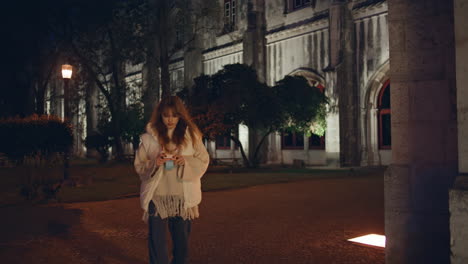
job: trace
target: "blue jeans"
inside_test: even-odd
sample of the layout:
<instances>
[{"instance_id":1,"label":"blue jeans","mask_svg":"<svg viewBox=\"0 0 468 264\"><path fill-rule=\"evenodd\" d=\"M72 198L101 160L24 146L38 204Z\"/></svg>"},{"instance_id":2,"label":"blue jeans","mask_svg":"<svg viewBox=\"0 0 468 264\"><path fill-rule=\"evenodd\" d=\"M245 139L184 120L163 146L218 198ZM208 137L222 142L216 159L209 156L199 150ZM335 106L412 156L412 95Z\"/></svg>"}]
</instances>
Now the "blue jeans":
<instances>
[{"instance_id":1,"label":"blue jeans","mask_svg":"<svg viewBox=\"0 0 468 264\"><path fill-rule=\"evenodd\" d=\"M149 213L150 215L148 220L149 228L149 234L148 243L150 264L169 264L167 236L167 230L169 229L173 244L172 259L171 264L188 264L188 241L191 228L191 221L182 219L181 217L171 217L162 219L158 216L155 216L155 206L153 202L150 202L149 209Z\"/></svg>"}]
</instances>

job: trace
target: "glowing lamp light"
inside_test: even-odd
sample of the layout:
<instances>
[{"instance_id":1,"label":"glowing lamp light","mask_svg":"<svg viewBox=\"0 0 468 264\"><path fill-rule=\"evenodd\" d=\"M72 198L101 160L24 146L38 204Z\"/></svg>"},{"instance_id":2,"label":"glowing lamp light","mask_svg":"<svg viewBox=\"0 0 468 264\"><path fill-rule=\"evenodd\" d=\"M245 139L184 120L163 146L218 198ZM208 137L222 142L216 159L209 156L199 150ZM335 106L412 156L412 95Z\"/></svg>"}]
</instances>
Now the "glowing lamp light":
<instances>
[{"instance_id":1,"label":"glowing lamp light","mask_svg":"<svg viewBox=\"0 0 468 264\"><path fill-rule=\"evenodd\" d=\"M63 66L62 64L62 75L63 79L71 79L72 73L72 66L68 64L64 64Z\"/></svg>"},{"instance_id":2,"label":"glowing lamp light","mask_svg":"<svg viewBox=\"0 0 468 264\"><path fill-rule=\"evenodd\" d=\"M373 234L370 234L366 235L350 239L347 240L349 241L365 245L375 246L376 247L385 248L386 238L386 237L382 235Z\"/></svg>"}]
</instances>

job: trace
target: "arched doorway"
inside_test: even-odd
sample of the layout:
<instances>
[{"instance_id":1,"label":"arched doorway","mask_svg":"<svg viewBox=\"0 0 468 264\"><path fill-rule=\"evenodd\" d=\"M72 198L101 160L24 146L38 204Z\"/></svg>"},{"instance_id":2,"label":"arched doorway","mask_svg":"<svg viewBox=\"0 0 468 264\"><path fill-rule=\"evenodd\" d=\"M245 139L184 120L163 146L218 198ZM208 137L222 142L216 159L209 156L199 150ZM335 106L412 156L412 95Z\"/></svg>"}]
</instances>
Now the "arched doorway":
<instances>
[{"instance_id":1,"label":"arched doorway","mask_svg":"<svg viewBox=\"0 0 468 264\"><path fill-rule=\"evenodd\" d=\"M391 118L390 99L390 87L389 72L390 66L388 60L374 73L367 85L365 94L363 107L363 111L361 112L362 130L363 131L361 140L362 144L362 166L388 165L391 161L391 143L390 122Z\"/></svg>"}]
</instances>

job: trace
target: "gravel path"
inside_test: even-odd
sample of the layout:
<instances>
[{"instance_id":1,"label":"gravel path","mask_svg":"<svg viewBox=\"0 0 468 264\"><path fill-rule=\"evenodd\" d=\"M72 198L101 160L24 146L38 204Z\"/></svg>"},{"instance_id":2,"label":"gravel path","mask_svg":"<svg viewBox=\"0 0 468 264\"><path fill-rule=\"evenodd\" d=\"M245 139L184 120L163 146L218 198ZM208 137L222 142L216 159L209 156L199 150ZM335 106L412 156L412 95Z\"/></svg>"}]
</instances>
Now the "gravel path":
<instances>
[{"instance_id":1,"label":"gravel path","mask_svg":"<svg viewBox=\"0 0 468 264\"><path fill-rule=\"evenodd\" d=\"M350 244L346 239L369 233L383 234L384 227L383 204L383 179L379 177L326 179L257 186L235 190L204 193L200 219L194 221L191 239L191 264L229 264L322 263L326 264L363 263L375 264L384 263L384 250ZM0 262L6 264L15 263L64 263L71 264L80 263L139 264L147 263L147 227L141 220L138 197L111 201L52 205L31 207L12 207L0 209Z\"/></svg>"}]
</instances>

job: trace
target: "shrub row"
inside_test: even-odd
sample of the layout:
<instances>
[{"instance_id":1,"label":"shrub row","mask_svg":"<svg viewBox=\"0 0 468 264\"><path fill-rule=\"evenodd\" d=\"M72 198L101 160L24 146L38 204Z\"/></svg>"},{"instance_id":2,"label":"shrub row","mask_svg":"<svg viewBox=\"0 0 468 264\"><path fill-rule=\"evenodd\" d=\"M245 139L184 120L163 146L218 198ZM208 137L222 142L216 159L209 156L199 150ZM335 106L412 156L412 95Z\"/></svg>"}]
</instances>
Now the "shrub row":
<instances>
[{"instance_id":1,"label":"shrub row","mask_svg":"<svg viewBox=\"0 0 468 264\"><path fill-rule=\"evenodd\" d=\"M58 117L49 115L33 115L25 118L17 118L0 119L0 152L4 154L11 161L17 164L22 164L31 160L48 161L54 160L57 155L64 153L70 149L73 143L73 133L70 125Z\"/></svg>"}]
</instances>

